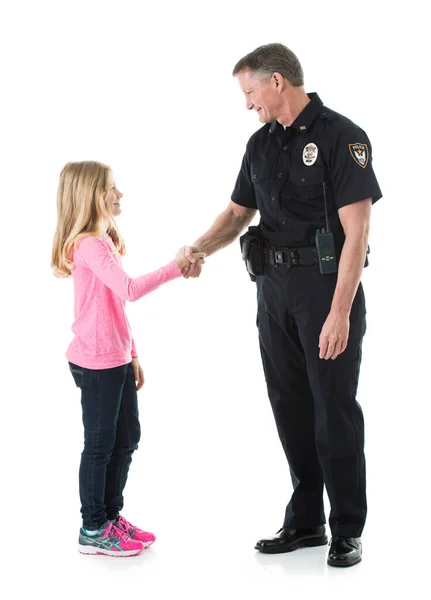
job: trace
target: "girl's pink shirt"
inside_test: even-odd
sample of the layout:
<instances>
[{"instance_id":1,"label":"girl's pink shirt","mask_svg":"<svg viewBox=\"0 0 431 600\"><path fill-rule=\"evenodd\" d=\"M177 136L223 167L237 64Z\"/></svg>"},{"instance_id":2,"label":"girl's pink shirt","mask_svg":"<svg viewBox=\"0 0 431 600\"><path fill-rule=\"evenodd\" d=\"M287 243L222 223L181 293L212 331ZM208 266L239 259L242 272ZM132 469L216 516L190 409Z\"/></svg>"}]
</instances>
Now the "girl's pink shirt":
<instances>
[{"instance_id":1,"label":"girl's pink shirt","mask_svg":"<svg viewBox=\"0 0 431 600\"><path fill-rule=\"evenodd\" d=\"M100 238L89 236L82 239L74 253L72 274L74 286L74 307L75 319L71 329L75 335L65 354L68 361L85 368L94 369L106 369L129 363L137 354L129 323L125 311L125 302L137 300L157 288L162 284L181 276L181 270L175 260L151 273L134 278L129 277L122 268L121 258L110 237Z\"/></svg>"}]
</instances>

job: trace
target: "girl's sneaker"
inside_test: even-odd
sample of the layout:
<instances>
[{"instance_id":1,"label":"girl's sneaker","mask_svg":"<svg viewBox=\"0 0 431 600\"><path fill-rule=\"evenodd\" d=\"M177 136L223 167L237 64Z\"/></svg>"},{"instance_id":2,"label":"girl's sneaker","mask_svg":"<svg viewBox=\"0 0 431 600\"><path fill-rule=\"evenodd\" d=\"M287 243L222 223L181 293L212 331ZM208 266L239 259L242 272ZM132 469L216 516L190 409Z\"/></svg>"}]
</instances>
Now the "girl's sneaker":
<instances>
[{"instance_id":1,"label":"girl's sneaker","mask_svg":"<svg viewBox=\"0 0 431 600\"><path fill-rule=\"evenodd\" d=\"M152 544L156 539L153 533L147 532L140 529L130 523L123 517L119 515L118 520L114 521L114 525L121 531L129 536L133 540L138 541L142 543L144 548L146 548Z\"/></svg>"},{"instance_id":2,"label":"girl's sneaker","mask_svg":"<svg viewBox=\"0 0 431 600\"><path fill-rule=\"evenodd\" d=\"M121 530L111 523L107 525L101 528L97 533L92 535L88 534L84 528L80 528L79 541L79 551L84 554L99 554L117 557L133 556L139 554L144 548L143 542L131 539L127 533Z\"/></svg>"}]
</instances>

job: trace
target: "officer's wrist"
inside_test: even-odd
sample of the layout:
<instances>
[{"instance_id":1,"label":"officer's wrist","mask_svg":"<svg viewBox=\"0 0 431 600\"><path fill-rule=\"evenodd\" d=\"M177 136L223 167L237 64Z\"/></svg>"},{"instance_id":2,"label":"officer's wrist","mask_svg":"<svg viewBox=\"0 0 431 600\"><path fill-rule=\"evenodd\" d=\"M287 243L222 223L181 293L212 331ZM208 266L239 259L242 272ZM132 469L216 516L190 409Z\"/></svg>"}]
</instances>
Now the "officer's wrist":
<instances>
[{"instance_id":1,"label":"officer's wrist","mask_svg":"<svg viewBox=\"0 0 431 600\"><path fill-rule=\"evenodd\" d=\"M193 252L204 252L201 242L200 244L198 244L195 242L191 247L193 248Z\"/></svg>"},{"instance_id":2,"label":"officer's wrist","mask_svg":"<svg viewBox=\"0 0 431 600\"><path fill-rule=\"evenodd\" d=\"M331 307L331 313L336 314L341 317L347 317L350 315L351 309L351 305L341 304L337 303L333 303Z\"/></svg>"}]
</instances>

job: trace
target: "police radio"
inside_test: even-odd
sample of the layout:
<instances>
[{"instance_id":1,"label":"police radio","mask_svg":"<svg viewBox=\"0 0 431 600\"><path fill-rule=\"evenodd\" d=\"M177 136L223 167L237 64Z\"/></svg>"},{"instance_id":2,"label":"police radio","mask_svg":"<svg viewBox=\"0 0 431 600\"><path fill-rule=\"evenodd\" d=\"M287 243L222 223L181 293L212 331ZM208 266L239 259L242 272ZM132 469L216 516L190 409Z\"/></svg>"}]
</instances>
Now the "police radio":
<instances>
[{"instance_id":1,"label":"police radio","mask_svg":"<svg viewBox=\"0 0 431 600\"><path fill-rule=\"evenodd\" d=\"M323 182L324 202L325 207L326 229L317 230L315 238L315 243L317 252L320 271L321 274L332 274L337 272L337 263L335 251L335 246L333 233L330 230L328 215L327 210L326 189L325 182Z\"/></svg>"}]
</instances>

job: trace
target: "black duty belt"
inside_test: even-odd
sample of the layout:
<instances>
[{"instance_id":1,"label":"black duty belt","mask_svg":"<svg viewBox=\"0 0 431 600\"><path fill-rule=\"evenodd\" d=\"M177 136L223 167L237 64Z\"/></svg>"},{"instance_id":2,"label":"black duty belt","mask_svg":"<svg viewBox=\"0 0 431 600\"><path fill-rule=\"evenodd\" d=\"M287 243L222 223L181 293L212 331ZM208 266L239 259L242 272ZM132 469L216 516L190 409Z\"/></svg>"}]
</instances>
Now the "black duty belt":
<instances>
[{"instance_id":1,"label":"black duty belt","mask_svg":"<svg viewBox=\"0 0 431 600\"><path fill-rule=\"evenodd\" d=\"M263 247L264 263L273 266L277 266L281 265L290 267L297 266L310 266L318 264L317 252L315 247L282 247L278 248L272 247Z\"/></svg>"}]
</instances>

